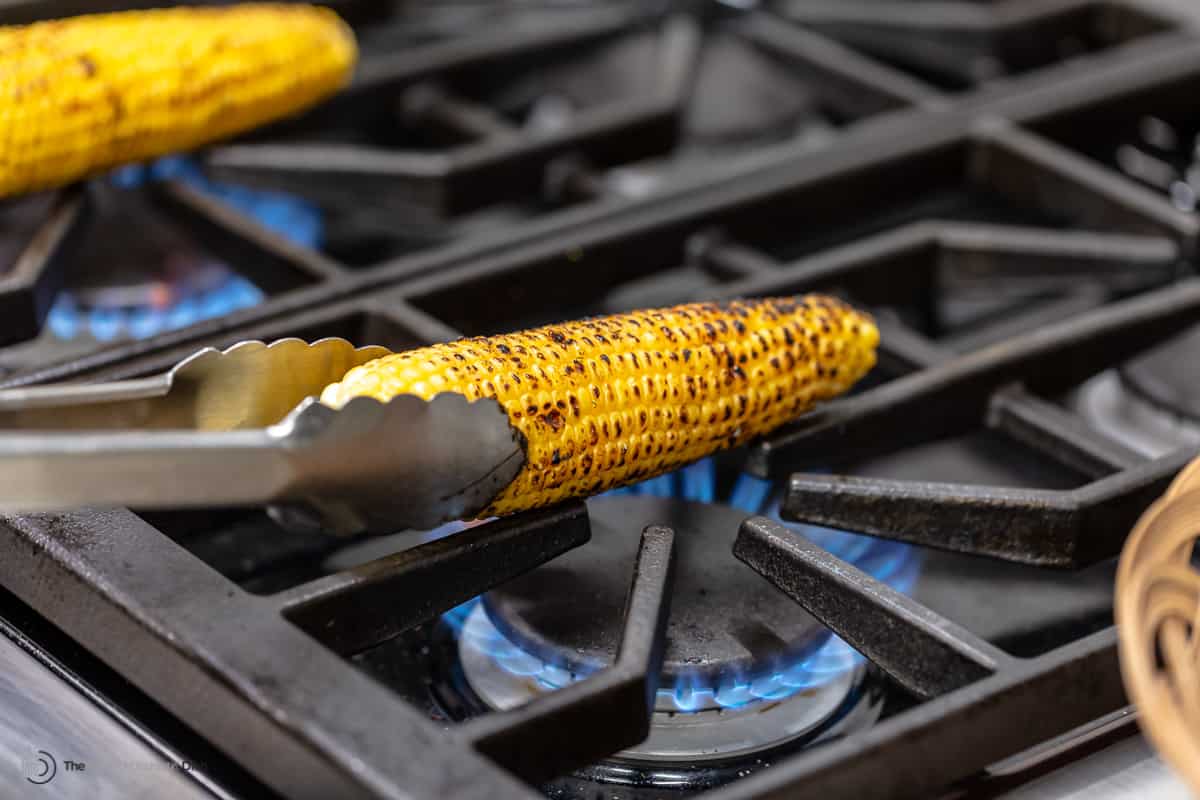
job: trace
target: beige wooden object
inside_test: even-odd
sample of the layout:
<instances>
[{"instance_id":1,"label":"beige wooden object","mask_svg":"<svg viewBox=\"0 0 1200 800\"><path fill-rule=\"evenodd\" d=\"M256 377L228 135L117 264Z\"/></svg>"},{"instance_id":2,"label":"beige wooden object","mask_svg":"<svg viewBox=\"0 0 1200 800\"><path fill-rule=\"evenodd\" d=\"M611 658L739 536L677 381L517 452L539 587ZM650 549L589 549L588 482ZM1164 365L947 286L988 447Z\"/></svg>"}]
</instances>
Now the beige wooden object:
<instances>
[{"instance_id":1,"label":"beige wooden object","mask_svg":"<svg viewBox=\"0 0 1200 800\"><path fill-rule=\"evenodd\" d=\"M1123 548L1117 575L1115 613L1119 636L1120 666L1129 698L1138 708L1141 727L1163 756L1196 794L1200 796L1200 572L1190 561L1200 530L1200 458L1183 469L1165 494L1142 515Z\"/></svg>"}]
</instances>

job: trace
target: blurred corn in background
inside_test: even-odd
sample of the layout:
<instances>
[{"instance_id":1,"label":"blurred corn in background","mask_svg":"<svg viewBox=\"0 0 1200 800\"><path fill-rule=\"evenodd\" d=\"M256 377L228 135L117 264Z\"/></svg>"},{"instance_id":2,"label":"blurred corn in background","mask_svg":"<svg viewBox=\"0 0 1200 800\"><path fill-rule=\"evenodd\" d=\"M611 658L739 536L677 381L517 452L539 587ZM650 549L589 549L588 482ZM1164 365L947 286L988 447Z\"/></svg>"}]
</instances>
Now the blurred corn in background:
<instances>
[{"instance_id":1,"label":"blurred corn in background","mask_svg":"<svg viewBox=\"0 0 1200 800\"><path fill-rule=\"evenodd\" d=\"M332 10L302 5L250 4L218 8L180 8L92 15L0 29L0 197L52 187L116 166L195 148L306 108L346 84L358 55L353 33Z\"/></svg>"}]
</instances>

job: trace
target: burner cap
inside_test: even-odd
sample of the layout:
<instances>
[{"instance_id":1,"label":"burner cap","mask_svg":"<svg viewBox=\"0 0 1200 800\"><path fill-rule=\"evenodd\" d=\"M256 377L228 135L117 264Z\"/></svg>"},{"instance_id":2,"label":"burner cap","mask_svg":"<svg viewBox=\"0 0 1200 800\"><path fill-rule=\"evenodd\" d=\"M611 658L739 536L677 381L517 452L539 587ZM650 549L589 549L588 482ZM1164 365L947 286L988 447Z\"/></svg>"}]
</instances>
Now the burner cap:
<instances>
[{"instance_id":1,"label":"burner cap","mask_svg":"<svg viewBox=\"0 0 1200 800\"><path fill-rule=\"evenodd\" d=\"M592 541L485 595L483 603L491 622L511 641L547 663L587 674L613 662L622 627L624 606L633 573L640 532L648 524L668 525L675 530L676 567L663 669L662 685L715 684L727 677L751 678L811 653L828 640L828 631L788 598L735 559L730 550L745 513L732 508L661 497L616 495L589 500Z\"/></svg>"},{"instance_id":2,"label":"burner cap","mask_svg":"<svg viewBox=\"0 0 1200 800\"><path fill-rule=\"evenodd\" d=\"M1194 422L1200 422L1200 371L1190 368L1200 355L1200 326L1172 339L1131 361L1121 368L1122 379L1126 386L1161 410Z\"/></svg>"},{"instance_id":3,"label":"burner cap","mask_svg":"<svg viewBox=\"0 0 1200 800\"><path fill-rule=\"evenodd\" d=\"M789 138L803 125L829 126L833 123L822 110L810 81L798 71L741 39L725 33L713 33L707 37L696 71L695 84L685 118L685 130L689 139L707 145L777 141Z\"/></svg>"}]
</instances>

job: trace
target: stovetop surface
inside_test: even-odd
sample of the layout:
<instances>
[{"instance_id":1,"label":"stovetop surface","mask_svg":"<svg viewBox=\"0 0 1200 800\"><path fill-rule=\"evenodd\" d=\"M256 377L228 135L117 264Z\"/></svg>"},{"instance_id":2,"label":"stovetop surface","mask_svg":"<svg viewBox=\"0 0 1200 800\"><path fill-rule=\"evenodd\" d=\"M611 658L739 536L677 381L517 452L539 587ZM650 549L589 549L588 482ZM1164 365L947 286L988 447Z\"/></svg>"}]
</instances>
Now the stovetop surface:
<instances>
[{"instance_id":1,"label":"stovetop surface","mask_svg":"<svg viewBox=\"0 0 1200 800\"><path fill-rule=\"evenodd\" d=\"M374 3L334 3L359 29L364 61L352 88L313 113L190 157L168 159L0 207L0 304L11 323L0 351L0 386L137 377L162 370L198 348L254 339L339 337L398 349L595 313L737 295L833 291L875 311L883 331L880 370L853 396L755 445L609 496L485 524L340 539L265 509L117 510L8 518L0 531L0 660L11 721L0 726L0 760L24 788L77 796L679 796L1181 796L1182 789L1140 739L1122 693L1110 617L1115 556L1133 520L1200 444L1200 418L1182 364L1194 356L1200 141L1200 45L1185 3L1066 0L1018 2ZM0 3L5 23L72 11L68 3Z\"/></svg>"}]
</instances>

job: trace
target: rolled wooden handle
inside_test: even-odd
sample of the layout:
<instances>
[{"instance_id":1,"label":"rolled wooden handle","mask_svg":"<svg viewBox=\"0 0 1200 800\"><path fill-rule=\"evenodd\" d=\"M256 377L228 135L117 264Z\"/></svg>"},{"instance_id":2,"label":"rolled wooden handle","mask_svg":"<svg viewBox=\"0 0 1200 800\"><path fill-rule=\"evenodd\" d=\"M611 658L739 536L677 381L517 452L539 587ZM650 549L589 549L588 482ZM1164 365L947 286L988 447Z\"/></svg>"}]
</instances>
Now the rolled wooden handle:
<instances>
[{"instance_id":1,"label":"rolled wooden handle","mask_svg":"<svg viewBox=\"0 0 1200 800\"><path fill-rule=\"evenodd\" d=\"M1115 608L1122 675L1129 698L1138 708L1141 727L1159 751L1196 794L1200 796L1200 572L1191 562L1192 553L1200 533L1200 457L1182 470L1165 494L1142 515L1123 548L1117 574Z\"/></svg>"}]
</instances>

